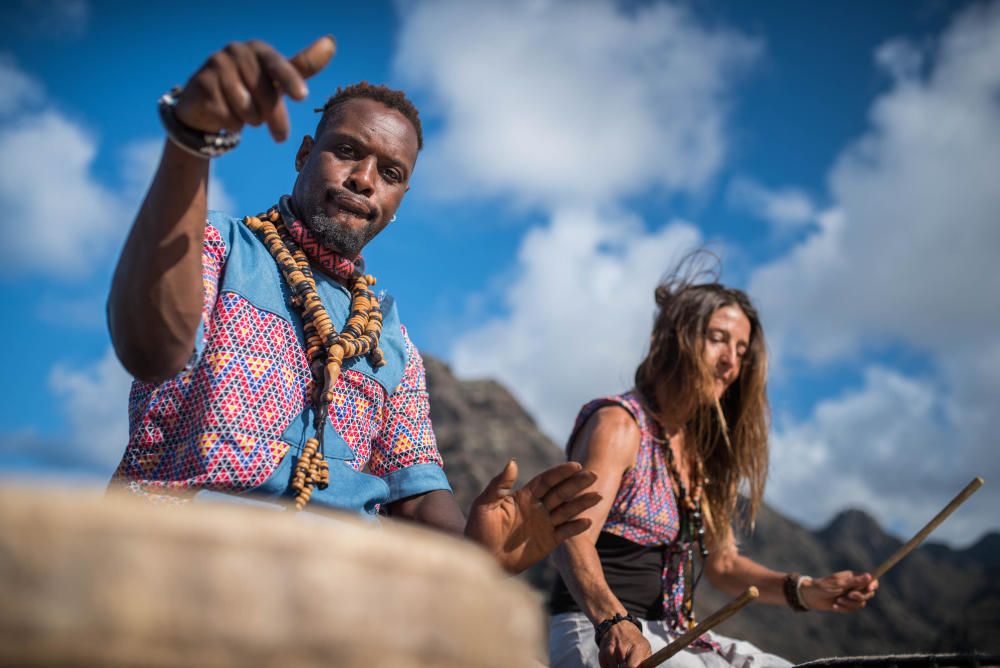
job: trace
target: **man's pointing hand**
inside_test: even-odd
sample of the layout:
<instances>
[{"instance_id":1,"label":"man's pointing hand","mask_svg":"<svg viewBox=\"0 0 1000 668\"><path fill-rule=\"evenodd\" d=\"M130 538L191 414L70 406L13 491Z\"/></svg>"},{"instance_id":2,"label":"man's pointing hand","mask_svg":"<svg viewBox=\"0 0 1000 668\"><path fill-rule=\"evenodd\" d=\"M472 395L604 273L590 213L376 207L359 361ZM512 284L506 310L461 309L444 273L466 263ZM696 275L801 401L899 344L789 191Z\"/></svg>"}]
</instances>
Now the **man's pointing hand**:
<instances>
[{"instance_id":1,"label":"man's pointing hand","mask_svg":"<svg viewBox=\"0 0 1000 668\"><path fill-rule=\"evenodd\" d=\"M289 123L284 94L295 100L303 100L309 94L305 81L326 66L335 53L335 40L330 36L323 36L288 60L262 41L234 42L210 56L202 66L188 81L179 97L175 110L177 119L188 126L208 132L240 130L245 124L256 126L266 123L275 141L284 141L289 135Z\"/></svg>"}]
</instances>

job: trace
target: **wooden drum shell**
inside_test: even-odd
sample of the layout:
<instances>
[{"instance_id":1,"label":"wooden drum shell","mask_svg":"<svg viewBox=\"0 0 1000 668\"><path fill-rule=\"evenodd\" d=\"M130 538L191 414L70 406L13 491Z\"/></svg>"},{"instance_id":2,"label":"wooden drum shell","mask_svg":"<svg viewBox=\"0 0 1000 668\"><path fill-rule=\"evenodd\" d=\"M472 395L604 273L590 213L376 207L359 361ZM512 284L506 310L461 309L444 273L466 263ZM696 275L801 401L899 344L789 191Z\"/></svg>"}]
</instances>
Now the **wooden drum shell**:
<instances>
[{"instance_id":1,"label":"wooden drum shell","mask_svg":"<svg viewBox=\"0 0 1000 668\"><path fill-rule=\"evenodd\" d=\"M373 526L350 517L328 517L224 504L196 504L180 507L158 507L138 499L67 490L7 486L0 491L0 665L37 666L305 666L488 667L535 665L543 654L543 612L532 590L503 573L484 551L460 540L410 526Z\"/></svg>"}]
</instances>

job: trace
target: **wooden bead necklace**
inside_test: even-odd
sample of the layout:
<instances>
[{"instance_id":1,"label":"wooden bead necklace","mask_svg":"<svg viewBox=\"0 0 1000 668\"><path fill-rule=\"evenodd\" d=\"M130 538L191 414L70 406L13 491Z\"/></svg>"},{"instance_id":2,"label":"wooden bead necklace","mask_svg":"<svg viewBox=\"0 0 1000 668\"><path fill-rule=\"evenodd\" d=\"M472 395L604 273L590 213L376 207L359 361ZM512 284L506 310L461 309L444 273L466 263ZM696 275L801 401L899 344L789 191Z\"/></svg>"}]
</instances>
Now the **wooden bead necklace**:
<instances>
[{"instance_id":1,"label":"wooden bead necklace","mask_svg":"<svg viewBox=\"0 0 1000 668\"><path fill-rule=\"evenodd\" d=\"M694 593L704 571L705 561L709 555L705 540L705 529L701 506L704 486L700 463L695 462L691 474L693 487L690 491L684 486L671 449L668 442L666 447L668 464L672 478L679 491L679 512L681 520L681 539L687 543L687 557L684 567L684 576L686 583L684 600L682 605L689 629L696 625L694 607ZM696 577L694 573L694 552L693 545L696 541L702 561Z\"/></svg>"},{"instance_id":2,"label":"wooden bead necklace","mask_svg":"<svg viewBox=\"0 0 1000 668\"><path fill-rule=\"evenodd\" d=\"M705 482L700 459L696 457L692 463L691 480L693 484L690 492L684 485L668 438L661 426L657 423L662 438L655 436L653 440L664 447L670 477L674 487L677 501L677 508L681 523L679 539L687 543L687 558L684 565L685 592L682 607L689 629L696 625L694 610L694 591L698 584L704 571L704 564L709 555L706 545L704 520L702 512L702 500ZM697 576L694 575L694 542L697 542L702 563Z\"/></svg>"},{"instance_id":3,"label":"wooden bead necklace","mask_svg":"<svg viewBox=\"0 0 1000 668\"><path fill-rule=\"evenodd\" d=\"M323 453L323 432L343 363L354 357L367 355L371 365L377 368L385 364L383 353L379 345L382 326L382 314L378 300L370 288L377 281L373 276L364 274L356 267L349 281L351 304L348 318L341 332L337 332L319 295L308 257L294 241L275 206L265 213L244 218L244 223L260 237L277 264L291 291L291 302L302 317L306 351L314 384L312 400L315 411L313 434L306 442L294 468L291 486L295 491L295 508L300 511L308 502L315 488L326 489L329 483L329 467Z\"/></svg>"}]
</instances>

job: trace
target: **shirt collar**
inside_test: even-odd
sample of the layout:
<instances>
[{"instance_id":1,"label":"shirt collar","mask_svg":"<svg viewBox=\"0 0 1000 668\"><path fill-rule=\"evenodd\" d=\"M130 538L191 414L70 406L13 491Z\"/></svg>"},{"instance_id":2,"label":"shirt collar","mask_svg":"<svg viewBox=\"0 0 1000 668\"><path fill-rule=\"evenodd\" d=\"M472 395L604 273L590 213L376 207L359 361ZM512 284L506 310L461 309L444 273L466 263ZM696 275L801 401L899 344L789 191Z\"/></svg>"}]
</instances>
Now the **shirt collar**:
<instances>
[{"instance_id":1,"label":"shirt collar","mask_svg":"<svg viewBox=\"0 0 1000 668\"><path fill-rule=\"evenodd\" d=\"M354 261L324 246L298 217L292 210L290 197L286 195L279 200L278 208L291 237L309 258L314 268L318 268L333 278L347 282L356 271L364 272L364 261L360 254Z\"/></svg>"}]
</instances>

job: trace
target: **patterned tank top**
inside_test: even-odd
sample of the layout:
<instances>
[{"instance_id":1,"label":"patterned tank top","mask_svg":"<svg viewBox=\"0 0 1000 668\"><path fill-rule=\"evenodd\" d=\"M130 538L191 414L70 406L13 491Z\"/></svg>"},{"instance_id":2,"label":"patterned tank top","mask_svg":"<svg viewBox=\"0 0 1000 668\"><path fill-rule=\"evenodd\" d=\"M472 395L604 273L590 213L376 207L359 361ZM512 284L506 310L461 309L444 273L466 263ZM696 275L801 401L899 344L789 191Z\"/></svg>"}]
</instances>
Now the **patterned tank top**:
<instances>
[{"instance_id":1,"label":"patterned tank top","mask_svg":"<svg viewBox=\"0 0 1000 668\"><path fill-rule=\"evenodd\" d=\"M640 429L640 443L635 465L623 474L619 488L602 531L616 535L643 546L665 546L662 574L663 617L676 632L687 631L687 621L683 611L685 588L684 573L690 545L679 540L681 523L663 443L657 436L659 429L633 390L623 394L596 399L586 404L579 413L567 445L568 449L587 420L599 409L608 406L619 406L628 411ZM695 646L712 647L711 643L696 643Z\"/></svg>"}]
</instances>

